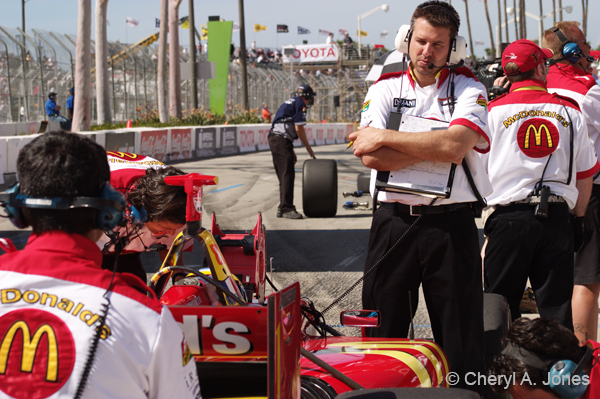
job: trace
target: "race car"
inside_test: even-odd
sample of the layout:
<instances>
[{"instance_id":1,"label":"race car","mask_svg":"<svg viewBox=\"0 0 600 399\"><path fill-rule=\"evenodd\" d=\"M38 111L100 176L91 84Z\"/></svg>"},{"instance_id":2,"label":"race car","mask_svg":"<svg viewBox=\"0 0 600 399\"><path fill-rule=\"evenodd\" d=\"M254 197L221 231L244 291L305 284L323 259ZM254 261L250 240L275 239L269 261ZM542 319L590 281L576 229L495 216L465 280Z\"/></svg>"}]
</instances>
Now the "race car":
<instances>
[{"instance_id":1,"label":"race car","mask_svg":"<svg viewBox=\"0 0 600 399\"><path fill-rule=\"evenodd\" d=\"M353 337L345 337L326 324L322 316L307 298L301 298L298 282L270 295L265 296L266 264L265 228L260 214L253 230L248 234L224 234L212 214L210 232L201 227L202 211L202 186L217 184L217 177L195 174L166 177L167 184L184 186L188 194L187 227L175 240L160 270L150 280L149 285L164 304L168 305L185 334L190 349L195 359L204 398L264 397L282 399L331 399L342 393L354 390L380 388L446 388L449 369L447 358L440 346L430 340ZM205 252L205 267L199 270L176 265L187 240L198 240ZM371 310L342 311L341 322L344 326L375 327L379 324L379 313ZM189 274L166 289L171 273L183 271ZM455 397L459 390L437 390L437 397ZM466 391L467 398L474 393Z\"/></svg>"}]
</instances>

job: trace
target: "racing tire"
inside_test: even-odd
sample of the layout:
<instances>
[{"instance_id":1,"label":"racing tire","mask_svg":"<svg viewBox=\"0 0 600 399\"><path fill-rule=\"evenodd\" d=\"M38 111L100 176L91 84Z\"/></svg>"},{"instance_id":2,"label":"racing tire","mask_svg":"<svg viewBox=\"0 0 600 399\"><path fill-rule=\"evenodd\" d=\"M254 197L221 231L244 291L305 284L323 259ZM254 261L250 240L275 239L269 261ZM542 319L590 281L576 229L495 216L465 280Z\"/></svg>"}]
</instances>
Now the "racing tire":
<instances>
[{"instance_id":1,"label":"racing tire","mask_svg":"<svg viewBox=\"0 0 600 399\"><path fill-rule=\"evenodd\" d=\"M387 399L474 399L480 399L479 395L472 391L456 388L449 389L427 388L385 388L383 389L369 389L345 392L339 395L336 399Z\"/></svg>"},{"instance_id":2,"label":"racing tire","mask_svg":"<svg viewBox=\"0 0 600 399\"><path fill-rule=\"evenodd\" d=\"M337 395L336 391L326 382L316 377L308 376L301 376L301 399L334 399Z\"/></svg>"},{"instance_id":3,"label":"racing tire","mask_svg":"<svg viewBox=\"0 0 600 399\"><path fill-rule=\"evenodd\" d=\"M338 193L337 165L334 160L320 159L312 159L304 162L303 169L303 189L302 193L303 207L304 214L309 217L331 217L335 216L337 211Z\"/></svg>"},{"instance_id":4,"label":"racing tire","mask_svg":"<svg viewBox=\"0 0 600 399\"><path fill-rule=\"evenodd\" d=\"M364 193L369 193L370 182L370 178L371 174L369 173L360 173L357 177L357 189L358 191L362 191Z\"/></svg>"},{"instance_id":5,"label":"racing tire","mask_svg":"<svg viewBox=\"0 0 600 399\"><path fill-rule=\"evenodd\" d=\"M484 353L486 370L489 370L495 356L500 354L504 347L502 344L502 339L506 334L511 324L511 315L509 306L507 301L502 295L490 293L484 293L484 328L485 344ZM511 397L507 394L503 395L495 394L490 390L488 394L490 398L497 399L507 399Z\"/></svg>"}]
</instances>

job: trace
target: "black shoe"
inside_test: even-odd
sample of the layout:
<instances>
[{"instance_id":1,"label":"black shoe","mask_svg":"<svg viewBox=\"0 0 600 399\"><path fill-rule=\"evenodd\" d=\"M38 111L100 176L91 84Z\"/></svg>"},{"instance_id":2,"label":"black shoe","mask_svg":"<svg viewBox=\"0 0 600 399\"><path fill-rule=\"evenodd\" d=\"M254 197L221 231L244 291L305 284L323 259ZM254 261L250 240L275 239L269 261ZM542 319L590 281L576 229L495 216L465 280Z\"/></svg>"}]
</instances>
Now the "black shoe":
<instances>
[{"instance_id":1,"label":"black shoe","mask_svg":"<svg viewBox=\"0 0 600 399\"><path fill-rule=\"evenodd\" d=\"M281 218L283 213L281 209L279 207L277 210L277 215L276 213L277 218Z\"/></svg>"},{"instance_id":2,"label":"black shoe","mask_svg":"<svg viewBox=\"0 0 600 399\"><path fill-rule=\"evenodd\" d=\"M302 219L303 217L302 215L295 210L292 210L290 211L284 213L283 212L281 217L291 219Z\"/></svg>"}]
</instances>

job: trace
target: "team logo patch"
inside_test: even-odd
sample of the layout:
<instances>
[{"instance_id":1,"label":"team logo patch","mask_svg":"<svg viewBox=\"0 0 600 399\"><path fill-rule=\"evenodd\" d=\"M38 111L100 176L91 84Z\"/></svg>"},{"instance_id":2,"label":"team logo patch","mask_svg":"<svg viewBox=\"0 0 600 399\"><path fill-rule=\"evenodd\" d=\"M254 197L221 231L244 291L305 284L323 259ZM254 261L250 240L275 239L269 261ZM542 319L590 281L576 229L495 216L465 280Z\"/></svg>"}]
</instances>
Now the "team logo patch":
<instances>
[{"instance_id":1,"label":"team logo patch","mask_svg":"<svg viewBox=\"0 0 600 399\"><path fill-rule=\"evenodd\" d=\"M363 105L361 112L366 112L369 108L369 107L371 100L367 100L369 101L366 101Z\"/></svg>"},{"instance_id":2,"label":"team logo patch","mask_svg":"<svg viewBox=\"0 0 600 399\"><path fill-rule=\"evenodd\" d=\"M481 93L476 101L477 104L483 107L487 108L487 101L483 95L482 97Z\"/></svg>"},{"instance_id":3,"label":"team logo patch","mask_svg":"<svg viewBox=\"0 0 600 399\"><path fill-rule=\"evenodd\" d=\"M533 158L540 158L545 157L553 153L556 149L559 143L559 133L555 125L546 119L538 118L529 119L520 126L517 133L517 140L520 150L527 156Z\"/></svg>"},{"instance_id":4,"label":"team logo patch","mask_svg":"<svg viewBox=\"0 0 600 399\"><path fill-rule=\"evenodd\" d=\"M394 107L399 108L411 108L416 107L416 99L408 100L410 99L397 98L393 98L393 103Z\"/></svg>"},{"instance_id":5,"label":"team logo patch","mask_svg":"<svg viewBox=\"0 0 600 399\"><path fill-rule=\"evenodd\" d=\"M185 337L182 341L182 352L183 362L183 366L185 366L188 364L192 357L192 355L188 345L185 339Z\"/></svg>"},{"instance_id":6,"label":"team logo patch","mask_svg":"<svg viewBox=\"0 0 600 399\"><path fill-rule=\"evenodd\" d=\"M19 309L7 313L0 317L0 390L10 397L21 398L39 399L48 397L60 390L70 377L73 370L75 359L75 344L71 333L67 325L58 317L49 312L35 309Z\"/></svg>"}]
</instances>

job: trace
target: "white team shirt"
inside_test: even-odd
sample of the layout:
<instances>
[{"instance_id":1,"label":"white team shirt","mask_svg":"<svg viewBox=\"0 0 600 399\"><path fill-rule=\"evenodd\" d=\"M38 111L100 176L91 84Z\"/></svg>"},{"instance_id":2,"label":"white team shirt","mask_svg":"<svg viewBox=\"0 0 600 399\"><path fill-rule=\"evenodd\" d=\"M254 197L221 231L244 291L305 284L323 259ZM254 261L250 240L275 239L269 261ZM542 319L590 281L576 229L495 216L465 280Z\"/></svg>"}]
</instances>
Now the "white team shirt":
<instances>
[{"instance_id":1,"label":"white team shirt","mask_svg":"<svg viewBox=\"0 0 600 399\"><path fill-rule=\"evenodd\" d=\"M469 127L477 131L482 136L473 150L468 151L465 157L479 192L484 197L491 192L491 185L484 169L483 163L475 151L484 153L490 150L487 120L487 94L484 86L476 80L468 68L456 68L454 78L456 105L452 116L447 105L450 94L450 78L448 69L444 69L438 74L436 83L426 87L420 87L408 72L384 74L368 91L361 115L361 126L369 126L385 130L389 113L398 109L404 114L450 122L450 126L457 124ZM462 165L457 165L450 198L436 201L435 206L453 203L472 202L477 200L469 184ZM377 198L381 202L398 202L410 205L428 205L432 200L428 197L410 194L400 194L380 191ZM371 194L374 195L377 170L372 170L370 188Z\"/></svg>"},{"instance_id":2,"label":"white team shirt","mask_svg":"<svg viewBox=\"0 0 600 399\"><path fill-rule=\"evenodd\" d=\"M583 116L576 105L569 99L550 94L544 90L542 82L531 80L511 84L511 93L498 98L490 103L488 121L491 127L492 148L487 157L487 169L494 191L487 199L488 205L506 205L526 198L533 190L543 174L543 184L549 187L552 194L563 197L571 209L575 206L578 194L576 180L592 176L600 167L587 132L587 127ZM569 185L563 184L568 181L570 158L570 139L571 133L568 125L571 120L573 124L573 164L572 177Z\"/></svg>"}]
</instances>

